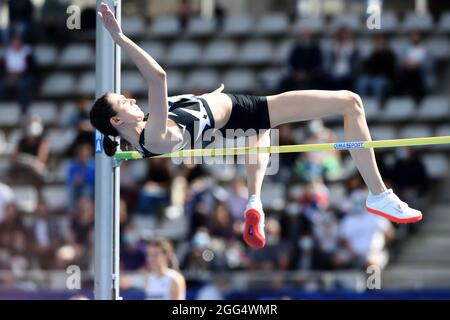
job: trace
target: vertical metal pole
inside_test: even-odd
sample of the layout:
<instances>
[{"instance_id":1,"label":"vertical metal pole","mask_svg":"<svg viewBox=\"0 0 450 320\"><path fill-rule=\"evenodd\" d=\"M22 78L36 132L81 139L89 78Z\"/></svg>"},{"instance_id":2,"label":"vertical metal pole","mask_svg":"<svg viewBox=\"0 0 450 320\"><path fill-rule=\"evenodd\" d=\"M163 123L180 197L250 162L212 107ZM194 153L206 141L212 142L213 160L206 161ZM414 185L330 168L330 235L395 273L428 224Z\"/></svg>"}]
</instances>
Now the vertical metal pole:
<instances>
[{"instance_id":1,"label":"vertical metal pole","mask_svg":"<svg viewBox=\"0 0 450 320\"><path fill-rule=\"evenodd\" d=\"M116 229L114 223L115 213L113 208L114 204L114 189L115 183L114 178L113 159L107 156L103 151L102 141L103 137L101 133L96 131L95 151L96 149L95 162L95 240L94 295L95 299L104 300L114 299L118 281L118 273L114 273L114 260L118 253L114 246L115 232ZM107 92L112 92L117 89L115 85L120 71L115 60L115 46L112 39L97 17L96 30L96 96L97 98ZM105 0L97 0L97 10L99 10L100 4L103 1L108 4L111 8L115 8L114 4L121 1Z\"/></svg>"},{"instance_id":2,"label":"vertical metal pole","mask_svg":"<svg viewBox=\"0 0 450 320\"><path fill-rule=\"evenodd\" d=\"M113 274L113 290L112 295L114 300L118 300L121 299L119 295L120 269L120 196L120 165L115 165L113 171L113 180L114 184L113 189L114 200L113 207L113 260L112 266L113 270L112 276ZM114 68L114 86L115 92L120 93L121 91L121 49L119 45L115 44L114 53L115 53L114 60L115 67ZM116 0L114 4L115 8L115 15L120 25L121 25L121 0ZM120 139L118 136L116 139L120 147Z\"/></svg>"}]
</instances>

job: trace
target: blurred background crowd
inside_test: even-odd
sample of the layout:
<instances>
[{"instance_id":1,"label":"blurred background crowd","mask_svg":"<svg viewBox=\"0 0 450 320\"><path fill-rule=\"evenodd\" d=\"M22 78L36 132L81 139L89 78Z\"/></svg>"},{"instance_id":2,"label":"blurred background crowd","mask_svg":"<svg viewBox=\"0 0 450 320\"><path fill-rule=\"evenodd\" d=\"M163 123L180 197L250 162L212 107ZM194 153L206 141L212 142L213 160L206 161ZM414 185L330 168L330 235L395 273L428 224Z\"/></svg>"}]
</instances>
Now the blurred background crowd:
<instances>
[{"instance_id":1,"label":"blurred background crowd","mask_svg":"<svg viewBox=\"0 0 450 320\"><path fill-rule=\"evenodd\" d=\"M125 275L138 274L147 268L147 241L157 236L172 240L182 273L186 275L189 288L199 288L205 283L204 275L274 272L270 288L277 288L279 275L302 271L365 270L371 264L384 269L429 266L446 269L450 266L448 229L450 220L441 218L448 213L448 184L449 146L377 150L378 162L386 183L409 204L424 210L426 225L398 226L365 211L366 187L346 152L318 152L279 155L279 173L266 177L262 197L266 215L266 248L256 251L246 247L241 239L244 210L247 196L244 165L174 164L170 159L154 159L122 163L121 170L121 267ZM141 1L125 1L123 30L168 70L169 95L209 92L223 82L226 92L270 95L281 91L313 89L353 90L362 96L373 139L450 135L448 86L450 77L450 6L438 1L302 1L150 1L143 7ZM30 278L33 271L62 270L74 264L92 273L94 240L94 132L88 117L95 90L95 1L62 1L0 0L0 288L40 287ZM323 120L279 126L279 145L344 141L341 118L329 117ZM147 109L145 83L124 52L122 82L124 94L135 97L143 110ZM381 30L370 30L366 25L366 6L375 3L382 4ZM66 29L67 6L76 3L81 9L81 30ZM223 293L232 280L213 277L215 290ZM122 288L132 290L136 284L125 276ZM317 289L324 287L321 276L310 287ZM302 277L290 282L301 287L307 285ZM92 285L92 278L88 276L87 285Z\"/></svg>"}]
</instances>

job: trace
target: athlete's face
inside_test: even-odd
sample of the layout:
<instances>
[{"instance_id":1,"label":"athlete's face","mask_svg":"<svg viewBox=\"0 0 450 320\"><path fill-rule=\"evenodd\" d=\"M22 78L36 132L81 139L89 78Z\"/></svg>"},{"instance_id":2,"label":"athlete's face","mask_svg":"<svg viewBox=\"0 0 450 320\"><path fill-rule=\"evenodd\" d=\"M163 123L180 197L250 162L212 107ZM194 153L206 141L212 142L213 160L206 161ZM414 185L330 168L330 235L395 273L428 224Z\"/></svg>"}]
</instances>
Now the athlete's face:
<instances>
[{"instance_id":1,"label":"athlete's face","mask_svg":"<svg viewBox=\"0 0 450 320\"><path fill-rule=\"evenodd\" d=\"M111 118L112 125L118 125L130 123L135 123L143 120L145 115L141 108L136 104L136 100L131 98L127 98L121 94L113 93L108 94L108 99L112 105L114 110L117 112L117 115Z\"/></svg>"}]
</instances>

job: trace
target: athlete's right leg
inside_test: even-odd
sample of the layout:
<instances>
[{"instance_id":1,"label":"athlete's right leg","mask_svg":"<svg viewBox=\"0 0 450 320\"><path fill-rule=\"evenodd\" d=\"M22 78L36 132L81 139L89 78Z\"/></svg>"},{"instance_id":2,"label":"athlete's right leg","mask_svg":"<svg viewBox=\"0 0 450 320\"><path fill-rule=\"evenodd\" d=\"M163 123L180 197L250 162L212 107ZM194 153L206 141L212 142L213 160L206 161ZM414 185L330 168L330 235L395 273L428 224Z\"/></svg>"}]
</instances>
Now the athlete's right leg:
<instances>
[{"instance_id":1,"label":"athlete's right leg","mask_svg":"<svg viewBox=\"0 0 450 320\"><path fill-rule=\"evenodd\" d=\"M317 119L329 115L341 114L344 118L344 128L346 141L370 141L371 137L366 120L362 101L358 95L352 92L343 90L339 91L307 90L303 91L292 91L268 97L268 101L269 115L272 127L285 123ZM354 160L357 167L370 191L375 194L379 194L387 190L383 182L376 163L375 155L373 149L364 149L362 150L350 150L351 155Z\"/></svg>"},{"instance_id":2,"label":"athlete's right leg","mask_svg":"<svg viewBox=\"0 0 450 320\"><path fill-rule=\"evenodd\" d=\"M344 124L345 138L349 141L372 141L366 120L362 100L357 94L349 91L334 91L306 90L288 92L268 97L269 115L272 127L285 123L316 119L327 115L342 114L344 118ZM410 208L391 191L386 189L378 169L373 149L353 149L350 153L370 192L366 204L368 211L380 215L398 223L408 223L420 221L423 217L420 211Z\"/></svg>"}]
</instances>

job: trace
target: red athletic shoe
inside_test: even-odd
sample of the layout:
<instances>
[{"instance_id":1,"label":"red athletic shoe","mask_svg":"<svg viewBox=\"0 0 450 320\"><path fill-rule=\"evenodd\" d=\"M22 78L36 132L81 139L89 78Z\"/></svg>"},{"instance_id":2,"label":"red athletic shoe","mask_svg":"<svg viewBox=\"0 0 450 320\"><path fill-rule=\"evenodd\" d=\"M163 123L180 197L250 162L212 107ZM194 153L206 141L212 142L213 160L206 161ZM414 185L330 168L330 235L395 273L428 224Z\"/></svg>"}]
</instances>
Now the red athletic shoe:
<instances>
[{"instance_id":1,"label":"red athletic shoe","mask_svg":"<svg viewBox=\"0 0 450 320\"><path fill-rule=\"evenodd\" d=\"M248 205L245 212L245 224L243 236L244 241L250 246L255 249L259 249L265 247L265 241L264 222L265 218L264 213L261 208L250 207Z\"/></svg>"}]
</instances>

